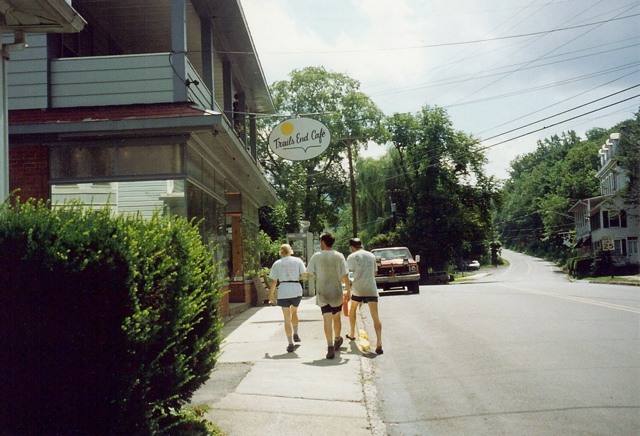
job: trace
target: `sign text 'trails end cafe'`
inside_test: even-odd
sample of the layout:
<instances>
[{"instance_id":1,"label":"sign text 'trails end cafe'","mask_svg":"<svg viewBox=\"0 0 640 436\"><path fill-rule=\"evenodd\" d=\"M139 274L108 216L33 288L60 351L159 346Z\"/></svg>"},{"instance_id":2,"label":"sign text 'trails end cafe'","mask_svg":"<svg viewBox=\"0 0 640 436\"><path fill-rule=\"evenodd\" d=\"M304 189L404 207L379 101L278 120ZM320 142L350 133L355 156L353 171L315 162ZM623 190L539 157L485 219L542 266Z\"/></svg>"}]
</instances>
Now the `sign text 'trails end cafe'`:
<instances>
[{"instance_id":1,"label":"sign text 'trails end cafe'","mask_svg":"<svg viewBox=\"0 0 640 436\"><path fill-rule=\"evenodd\" d=\"M277 125L271 132L269 136L269 146L272 151L279 156L284 159L295 161L300 161L310 159L318 156L326 150L330 142L330 133L326 126L318 121L306 118L297 118L284 121Z\"/></svg>"}]
</instances>

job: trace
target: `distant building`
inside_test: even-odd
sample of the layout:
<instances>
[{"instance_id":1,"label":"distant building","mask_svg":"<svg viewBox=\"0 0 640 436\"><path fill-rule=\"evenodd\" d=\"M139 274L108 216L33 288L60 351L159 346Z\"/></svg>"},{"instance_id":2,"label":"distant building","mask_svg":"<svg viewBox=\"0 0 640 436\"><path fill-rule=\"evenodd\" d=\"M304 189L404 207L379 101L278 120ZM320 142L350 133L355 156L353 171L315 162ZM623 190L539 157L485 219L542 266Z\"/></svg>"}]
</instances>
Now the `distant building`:
<instances>
[{"instance_id":1,"label":"distant building","mask_svg":"<svg viewBox=\"0 0 640 436\"><path fill-rule=\"evenodd\" d=\"M574 215L576 226L576 248L579 255L584 256L593 256L596 250L610 250L615 265L640 264L639 244L640 230L640 208L638 204L632 204L627 201L627 189L629 182L629 175L620 165L619 157L623 146L619 133L613 133L599 151L600 161L600 167L596 175L600 182L601 196L579 200L570 210ZM625 142L625 146L636 146Z\"/></svg>"},{"instance_id":2,"label":"distant building","mask_svg":"<svg viewBox=\"0 0 640 436\"><path fill-rule=\"evenodd\" d=\"M28 34L28 49L14 53L8 63L9 189L20 189L18 196L50 199L54 204L76 198L97 207L109 204L114 213L140 212L147 217L156 210L198 220L203 241L211 246L230 292L223 302L227 311L230 303L252 304L257 298L251 279L258 266L258 207L277 204L277 198L257 159L256 113L274 113L273 102L239 0L73 0L73 6L88 23L79 34Z\"/></svg>"}]
</instances>

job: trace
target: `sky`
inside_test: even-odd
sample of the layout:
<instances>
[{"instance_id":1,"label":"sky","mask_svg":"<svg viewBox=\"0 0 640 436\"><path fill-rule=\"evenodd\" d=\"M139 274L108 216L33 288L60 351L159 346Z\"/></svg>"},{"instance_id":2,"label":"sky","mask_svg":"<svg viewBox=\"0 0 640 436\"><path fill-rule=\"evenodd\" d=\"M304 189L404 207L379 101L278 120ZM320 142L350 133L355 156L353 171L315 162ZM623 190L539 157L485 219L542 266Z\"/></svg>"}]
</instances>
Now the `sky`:
<instances>
[{"instance_id":1,"label":"sky","mask_svg":"<svg viewBox=\"0 0 640 436\"><path fill-rule=\"evenodd\" d=\"M619 122L633 117L640 108L640 0L316 0L241 0L245 15L268 84L288 79L291 70L320 65L333 72L343 73L360 82L362 91L387 115L395 113L417 113L425 106L445 108L454 127L480 140L489 160L485 173L507 179L510 162L518 156L535 151L538 141L573 129L582 139L588 130L596 127L609 128ZM365 156L377 157L384 152L385 146L371 146Z\"/></svg>"}]
</instances>

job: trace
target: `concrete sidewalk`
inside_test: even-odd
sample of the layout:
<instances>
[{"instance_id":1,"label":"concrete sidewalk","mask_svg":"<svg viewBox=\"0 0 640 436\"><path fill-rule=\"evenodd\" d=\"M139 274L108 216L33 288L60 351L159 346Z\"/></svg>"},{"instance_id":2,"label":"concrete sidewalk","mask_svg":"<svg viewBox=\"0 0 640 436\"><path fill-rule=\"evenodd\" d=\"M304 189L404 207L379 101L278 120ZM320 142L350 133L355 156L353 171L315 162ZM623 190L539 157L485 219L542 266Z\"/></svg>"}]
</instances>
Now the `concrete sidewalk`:
<instances>
[{"instance_id":1,"label":"concrete sidewalk","mask_svg":"<svg viewBox=\"0 0 640 436\"><path fill-rule=\"evenodd\" d=\"M366 436L387 434L384 425L377 416L377 397L373 380L372 358L385 358L372 353L360 353L355 342L346 339L333 360L325 359L327 347L320 310L313 298L305 298L298 309L300 341L293 353L286 352L287 342L283 327L282 310L278 307L265 307L251 308L227 322L223 330L223 350L210 380L194 394L191 405L208 405L211 409L205 417L231 436L264 434L291 435L335 435ZM373 333L370 319L366 318L358 327ZM348 318L342 315L342 336L349 331ZM368 316L368 308L363 307L358 320Z\"/></svg>"}]
</instances>

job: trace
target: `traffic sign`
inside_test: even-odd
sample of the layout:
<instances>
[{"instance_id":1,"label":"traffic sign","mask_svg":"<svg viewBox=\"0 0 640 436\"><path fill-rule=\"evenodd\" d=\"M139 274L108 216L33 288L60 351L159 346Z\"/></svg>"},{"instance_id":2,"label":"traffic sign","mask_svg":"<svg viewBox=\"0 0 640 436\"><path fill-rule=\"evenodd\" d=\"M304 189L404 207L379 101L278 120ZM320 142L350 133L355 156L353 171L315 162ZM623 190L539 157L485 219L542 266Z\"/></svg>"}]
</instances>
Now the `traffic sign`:
<instances>
[{"instance_id":1,"label":"traffic sign","mask_svg":"<svg viewBox=\"0 0 640 436\"><path fill-rule=\"evenodd\" d=\"M606 236L601 238L602 248L603 251L614 251L615 249L614 238L611 236Z\"/></svg>"}]
</instances>

